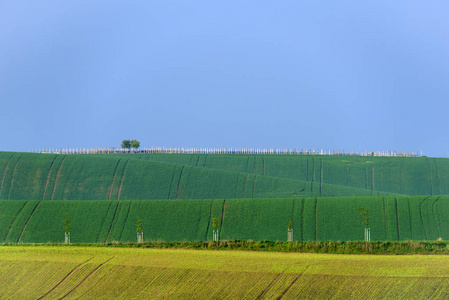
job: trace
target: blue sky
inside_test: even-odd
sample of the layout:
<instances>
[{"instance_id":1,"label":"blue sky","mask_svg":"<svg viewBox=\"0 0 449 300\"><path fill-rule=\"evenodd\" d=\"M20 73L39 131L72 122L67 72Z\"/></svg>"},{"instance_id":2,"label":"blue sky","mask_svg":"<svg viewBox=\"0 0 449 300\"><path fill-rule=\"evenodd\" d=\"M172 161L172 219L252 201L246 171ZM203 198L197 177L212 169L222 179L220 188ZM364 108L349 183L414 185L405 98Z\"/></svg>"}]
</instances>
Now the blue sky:
<instances>
[{"instance_id":1,"label":"blue sky","mask_svg":"<svg viewBox=\"0 0 449 300\"><path fill-rule=\"evenodd\" d=\"M448 121L449 91L449 2L445 1L96 1L7 1L0 2L0 151L23 151L45 148L119 147L122 139L138 139L143 147L291 148L366 151L384 150L421 151L428 156L449 157Z\"/></svg>"}]
</instances>

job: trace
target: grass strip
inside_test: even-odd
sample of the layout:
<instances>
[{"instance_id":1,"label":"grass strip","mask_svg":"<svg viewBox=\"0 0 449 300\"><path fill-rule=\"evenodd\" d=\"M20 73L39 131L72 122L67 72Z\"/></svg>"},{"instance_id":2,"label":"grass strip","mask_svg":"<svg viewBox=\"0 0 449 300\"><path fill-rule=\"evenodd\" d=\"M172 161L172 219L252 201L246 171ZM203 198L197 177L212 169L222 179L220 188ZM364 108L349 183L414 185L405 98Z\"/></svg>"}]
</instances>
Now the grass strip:
<instances>
[{"instance_id":1,"label":"grass strip","mask_svg":"<svg viewBox=\"0 0 449 300\"><path fill-rule=\"evenodd\" d=\"M339 254L364 254L387 255L408 255L415 254L444 255L449 254L449 241L377 241L373 242L355 241L318 241L296 242L262 241L253 241L233 240L235 241L205 242L161 242L133 243L129 242L123 243L75 243L71 244L49 243L36 244L34 243L20 243L20 246L38 246L77 247L77 246L90 247L144 248L155 249L183 249L206 250L233 250L256 251L281 252L316 253ZM2 246L15 246L18 244L8 243Z\"/></svg>"}]
</instances>

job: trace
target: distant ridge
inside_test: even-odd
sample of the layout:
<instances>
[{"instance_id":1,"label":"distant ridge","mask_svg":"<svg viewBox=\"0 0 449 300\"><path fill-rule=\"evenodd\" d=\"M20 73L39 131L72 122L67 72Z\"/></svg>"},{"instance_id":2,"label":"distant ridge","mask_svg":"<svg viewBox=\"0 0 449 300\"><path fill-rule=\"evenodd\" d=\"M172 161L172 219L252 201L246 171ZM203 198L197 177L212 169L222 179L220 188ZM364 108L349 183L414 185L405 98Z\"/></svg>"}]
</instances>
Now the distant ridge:
<instances>
[{"instance_id":1,"label":"distant ridge","mask_svg":"<svg viewBox=\"0 0 449 300\"><path fill-rule=\"evenodd\" d=\"M101 148L48 148L40 150L33 150L27 152L38 153L65 154L102 154L125 153L170 153L193 154L274 154L307 155L339 155L362 156L394 156L417 157L422 156L422 153L410 151L367 151L361 152L342 150L324 150L304 149L280 148L276 149L258 148L183 148L171 147L167 148L163 147L157 147L134 149L124 149L112 147L105 147Z\"/></svg>"}]
</instances>

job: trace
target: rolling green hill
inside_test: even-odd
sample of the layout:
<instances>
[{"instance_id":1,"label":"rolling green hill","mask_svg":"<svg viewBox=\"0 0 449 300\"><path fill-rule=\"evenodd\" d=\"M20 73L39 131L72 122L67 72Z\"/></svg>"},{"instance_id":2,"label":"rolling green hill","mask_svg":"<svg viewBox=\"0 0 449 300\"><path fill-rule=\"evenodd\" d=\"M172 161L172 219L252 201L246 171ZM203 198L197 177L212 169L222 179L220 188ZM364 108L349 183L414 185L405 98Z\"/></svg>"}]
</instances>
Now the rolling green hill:
<instances>
[{"instance_id":1,"label":"rolling green hill","mask_svg":"<svg viewBox=\"0 0 449 300\"><path fill-rule=\"evenodd\" d=\"M129 200L144 199L201 199L299 197L399 195L393 191L379 191L375 189L356 186L346 186L318 180L311 174L310 180L243 172L226 169L193 166L169 161L155 161L148 159L138 159L146 156L94 155L67 155L0 152L0 199L11 200ZM241 157L236 156L236 165Z\"/></svg>"},{"instance_id":2,"label":"rolling green hill","mask_svg":"<svg viewBox=\"0 0 449 300\"><path fill-rule=\"evenodd\" d=\"M424 240L449 239L449 225L444 216L449 209L449 186L447 182L449 174L449 159L438 159L422 157L367 157L345 156L212 154L119 154L70 155L0 152L0 239L4 242L57 242L63 240L62 225L65 212L69 212L72 220L72 242L87 242L135 241L135 223L138 217L144 220L145 240L184 241L211 240L211 218L220 217L220 235L221 239L286 240L286 227L289 221L294 222L294 240L363 240L363 228L357 206L364 205L371 217L371 240Z\"/></svg>"},{"instance_id":3,"label":"rolling green hill","mask_svg":"<svg viewBox=\"0 0 449 300\"><path fill-rule=\"evenodd\" d=\"M346 156L316 155L289 155L237 154L159 154L133 154L133 159L149 160L231 171L274 177L337 185L405 195L436 195L449 194L449 159L445 158L411 157ZM113 154L119 156L130 157L122 154Z\"/></svg>"},{"instance_id":4,"label":"rolling green hill","mask_svg":"<svg viewBox=\"0 0 449 300\"><path fill-rule=\"evenodd\" d=\"M285 241L287 237L287 223L293 221L294 240L300 241L319 240L363 240L364 229L357 207L361 205L369 211L371 218L371 240L426 240L449 239L449 221L446 217L449 212L449 196L412 196L408 197L346 197L242 199L164 200L122 200L118 201L90 200L72 200L36 201L4 200L0 201L0 238L2 242L34 242L39 243L64 241L63 225L66 211L71 219L71 241L77 243L124 241L136 241L136 222L139 217L143 220L144 240L149 241L204 241L212 239L212 218L218 217L220 221L220 238L226 240L274 240Z\"/></svg>"}]
</instances>

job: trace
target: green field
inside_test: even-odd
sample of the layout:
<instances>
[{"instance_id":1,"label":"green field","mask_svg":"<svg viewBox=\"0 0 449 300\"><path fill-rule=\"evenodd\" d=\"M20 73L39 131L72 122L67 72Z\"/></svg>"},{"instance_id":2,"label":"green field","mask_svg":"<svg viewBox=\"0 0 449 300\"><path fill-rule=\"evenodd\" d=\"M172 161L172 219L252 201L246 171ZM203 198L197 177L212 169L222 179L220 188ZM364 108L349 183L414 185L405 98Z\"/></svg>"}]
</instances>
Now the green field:
<instances>
[{"instance_id":1,"label":"green field","mask_svg":"<svg viewBox=\"0 0 449 300\"><path fill-rule=\"evenodd\" d=\"M93 200L70 200L36 201L0 200L0 239L7 243L40 243L64 241L63 225L66 211L71 219L71 238L73 243L116 242L136 241L136 222L139 217L143 220L144 241L206 241L212 239L212 218L217 217L220 223L219 232L221 240L257 240L285 241L287 237L287 226L289 221L293 221L294 241L324 241L329 240L340 241L363 240L364 227L357 207L363 205L371 214L371 241L400 240L449 240L449 196L427 196L393 197L341 197L293 198L227 199L177 200L125 200L121 201Z\"/></svg>"},{"instance_id":2,"label":"green field","mask_svg":"<svg viewBox=\"0 0 449 300\"><path fill-rule=\"evenodd\" d=\"M69 213L72 222L71 231L72 242L123 242L135 240L135 222L140 217L143 221L145 241L208 241L212 235L212 218L220 218L220 239L225 240L287 240L286 228L289 221L293 222L294 240L299 241L347 241L363 239L363 225L357 206L364 206L371 218L371 240L426 240L449 239L449 223L445 217L449 208L449 163L449 159L418 157L370 157L348 156L224 154L106 154L70 155L0 152L0 239L6 243L34 242L39 243L64 241L61 231L65 211Z\"/></svg>"},{"instance_id":3,"label":"green field","mask_svg":"<svg viewBox=\"0 0 449 300\"><path fill-rule=\"evenodd\" d=\"M329 184L356 188L374 191L376 196L380 192L408 195L436 195L449 194L449 159L445 158L413 157L380 157L313 155L273 155L251 154L160 154L151 155L145 154L136 154L137 159L172 163L252 174L271 177L292 179L323 184ZM112 156L126 157L123 153ZM359 196L346 194L340 196Z\"/></svg>"},{"instance_id":4,"label":"green field","mask_svg":"<svg viewBox=\"0 0 449 300\"><path fill-rule=\"evenodd\" d=\"M363 206L370 214L371 241L426 241L449 240L449 159L418 157L361 157L353 156L209 154L126 154L66 155L0 152L0 241L10 245L0 247L0 299L121 298L277 299L382 298L391 299L448 298L449 257L440 255L375 256L208 250L123 248L44 245L64 242L64 219L67 212L71 221L70 230L72 243L104 243L121 247L120 242L136 242L136 220L142 219L144 242L154 242L152 247L183 241L226 248L240 244L237 240L264 250L349 253L447 253L447 243L393 243L389 242L351 243L363 239L364 228L358 207ZM219 218L220 243L204 242L212 239L212 218ZM295 243L276 243L268 241L287 241L287 225L292 220ZM20 246L20 243L44 243L38 246Z\"/></svg>"},{"instance_id":5,"label":"green field","mask_svg":"<svg viewBox=\"0 0 449 300\"><path fill-rule=\"evenodd\" d=\"M441 159L421 157L373 157L296 155L192 154L115 154L71 155L22 153L0 152L0 199L9 200L126 200L149 199L220 199L243 198L320 197L418 195L440 195L449 194L449 159Z\"/></svg>"},{"instance_id":6,"label":"green field","mask_svg":"<svg viewBox=\"0 0 449 300\"><path fill-rule=\"evenodd\" d=\"M449 256L431 255L406 256L309 254L241 251L200 251L180 249L146 249L46 246L1 246L0 251L0 299L79 299L117 298L126 299L152 299L157 298L194 299L298 299L362 299L447 299L449 295Z\"/></svg>"}]
</instances>

